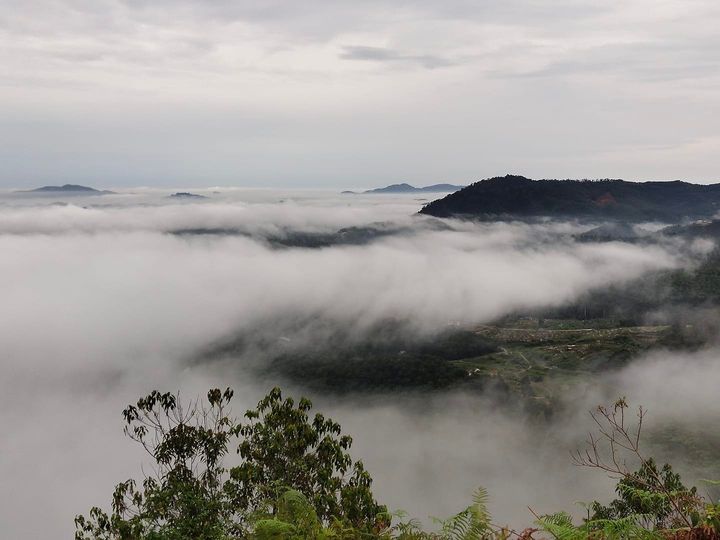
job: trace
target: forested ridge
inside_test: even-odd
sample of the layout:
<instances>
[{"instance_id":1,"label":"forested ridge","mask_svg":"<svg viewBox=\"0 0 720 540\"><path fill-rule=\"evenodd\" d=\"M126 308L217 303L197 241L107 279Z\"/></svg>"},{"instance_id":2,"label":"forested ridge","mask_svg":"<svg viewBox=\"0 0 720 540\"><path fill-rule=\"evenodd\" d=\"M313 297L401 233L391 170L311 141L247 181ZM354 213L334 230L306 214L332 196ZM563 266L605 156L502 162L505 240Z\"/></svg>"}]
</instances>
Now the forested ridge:
<instances>
[{"instance_id":1,"label":"forested ridge","mask_svg":"<svg viewBox=\"0 0 720 540\"><path fill-rule=\"evenodd\" d=\"M685 219L711 218L720 208L720 184L701 185L678 181L672 182L631 182L613 179L597 180L533 180L522 176L508 175L479 181L445 197L427 204L421 209L419 213L439 217L468 217L479 219L513 218L517 219L546 217L555 218L613 219L633 222L658 221L675 223Z\"/></svg>"}]
</instances>

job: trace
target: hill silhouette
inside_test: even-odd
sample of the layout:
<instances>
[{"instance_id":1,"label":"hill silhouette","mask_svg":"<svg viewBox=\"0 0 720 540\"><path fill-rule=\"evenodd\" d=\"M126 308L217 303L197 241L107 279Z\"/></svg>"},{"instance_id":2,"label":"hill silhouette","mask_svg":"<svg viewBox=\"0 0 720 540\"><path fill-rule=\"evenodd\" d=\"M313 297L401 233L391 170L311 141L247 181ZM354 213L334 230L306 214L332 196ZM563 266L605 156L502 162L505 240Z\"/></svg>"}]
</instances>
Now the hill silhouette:
<instances>
[{"instance_id":1,"label":"hill silhouette","mask_svg":"<svg viewBox=\"0 0 720 540\"><path fill-rule=\"evenodd\" d=\"M720 184L701 185L678 181L668 182L629 182L621 180L532 180L522 176L508 175L479 181L461 190L428 204L421 209L420 213L440 217L464 217L478 219L517 219L546 217L615 220L634 222L649 221L677 222L686 219L710 218L720 210Z\"/></svg>"},{"instance_id":2,"label":"hill silhouette","mask_svg":"<svg viewBox=\"0 0 720 540\"><path fill-rule=\"evenodd\" d=\"M434 192L452 192L462 189L464 186L448 184L438 184L422 187L416 187L406 183L401 183L399 184L393 184L385 187L368 190L363 192L368 194L381 193L411 193Z\"/></svg>"},{"instance_id":3,"label":"hill silhouette","mask_svg":"<svg viewBox=\"0 0 720 540\"><path fill-rule=\"evenodd\" d=\"M106 190L99 190L91 187L72 184L65 184L61 186L44 186L30 190L24 191L27 193L45 193L56 194L56 193L77 195L78 194L94 195L113 194L113 192Z\"/></svg>"},{"instance_id":4,"label":"hill silhouette","mask_svg":"<svg viewBox=\"0 0 720 540\"><path fill-rule=\"evenodd\" d=\"M170 195L169 198L182 199L206 199L209 198L203 195L188 192L177 192Z\"/></svg>"}]
</instances>

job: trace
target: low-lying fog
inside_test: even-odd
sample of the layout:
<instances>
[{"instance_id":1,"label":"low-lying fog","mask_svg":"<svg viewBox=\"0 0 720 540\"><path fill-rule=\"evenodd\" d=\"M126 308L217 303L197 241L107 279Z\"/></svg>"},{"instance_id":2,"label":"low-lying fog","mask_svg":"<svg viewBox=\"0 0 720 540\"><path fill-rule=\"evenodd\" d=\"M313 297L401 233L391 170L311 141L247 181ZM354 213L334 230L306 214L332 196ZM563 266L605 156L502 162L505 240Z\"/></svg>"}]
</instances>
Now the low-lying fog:
<instances>
[{"instance_id":1,"label":"low-lying fog","mask_svg":"<svg viewBox=\"0 0 720 540\"><path fill-rule=\"evenodd\" d=\"M109 507L113 484L139 473L144 457L122 434L121 408L154 388L179 392L188 398L204 393L210 385L236 388L234 410L239 417L277 381L255 379L242 368L245 357L222 363L197 362L202 350L245 330L262 327L262 336L281 334L280 322L290 316L303 320L320 319L359 333L386 319L403 321L408 332L420 335L451 325L487 322L515 310L566 303L589 289L636 278L651 270L679 267L708 245L575 243L572 235L589 227L570 223L520 224L474 224L413 217L424 201L415 196L363 196L327 193L221 190L200 192L209 198L178 202L163 192L147 190L102 197L46 198L5 193L0 201L0 274L3 308L0 312L1 377L0 382L0 523L7 538L56 538L72 536L74 516L96 505ZM720 372L715 349L684 355L655 354L605 378L590 381L565 398L575 412L542 426L500 407L488 396L462 394L331 397L310 393L317 407L335 417L354 438L354 456L364 460L375 481L377 499L420 518L449 515L467 505L475 486L488 488L496 520L520 527L532 521L527 505L539 512L573 509L574 501L611 497L613 484L600 473L572 467L569 454L591 426L587 411L595 405L622 395L650 409L649 422L680 418L717 425L720 416L716 395ZM319 248L299 248L281 239L307 235L332 235L341 229L369 227L384 233L350 241L326 242ZM174 234L185 230L215 234Z\"/></svg>"}]
</instances>

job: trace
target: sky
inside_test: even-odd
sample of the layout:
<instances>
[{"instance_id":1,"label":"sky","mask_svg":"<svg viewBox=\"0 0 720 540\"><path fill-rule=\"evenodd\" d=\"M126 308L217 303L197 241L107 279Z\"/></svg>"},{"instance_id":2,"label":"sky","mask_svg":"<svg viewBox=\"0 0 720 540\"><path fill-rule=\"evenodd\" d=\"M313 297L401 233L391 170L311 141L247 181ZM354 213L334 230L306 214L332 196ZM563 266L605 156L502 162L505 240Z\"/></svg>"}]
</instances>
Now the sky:
<instances>
[{"instance_id":1,"label":"sky","mask_svg":"<svg viewBox=\"0 0 720 540\"><path fill-rule=\"evenodd\" d=\"M720 141L720 5L714 0L605 0L365 1L269 0L265 1L203 0L0 0L0 187L19 188L70 182L103 187L158 186L213 186L353 188L375 186L404 181L419 185L441 182L465 183L513 172L536 178L617 178L716 182Z\"/></svg>"}]
</instances>

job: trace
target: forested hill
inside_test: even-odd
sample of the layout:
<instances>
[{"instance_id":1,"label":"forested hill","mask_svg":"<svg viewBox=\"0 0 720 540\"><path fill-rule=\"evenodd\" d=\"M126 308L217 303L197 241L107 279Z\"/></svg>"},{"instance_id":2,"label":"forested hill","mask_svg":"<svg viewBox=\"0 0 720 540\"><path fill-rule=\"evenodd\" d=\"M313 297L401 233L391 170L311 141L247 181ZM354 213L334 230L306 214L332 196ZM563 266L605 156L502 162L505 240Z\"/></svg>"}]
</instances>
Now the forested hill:
<instances>
[{"instance_id":1,"label":"forested hill","mask_svg":"<svg viewBox=\"0 0 720 540\"><path fill-rule=\"evenodd\" d=\"M619 180L533 180L520 176L509 175L483 180L472 184L461 190L426 205L419 213L440 217L468 217L480 219L554 217L563 218L614 219L626 221L656 221L677 222L684 219L696 219L712 217L720 210L720 184L700 185L678 181L670 182L630 182Z\"/></svg>"}]
</instances>

